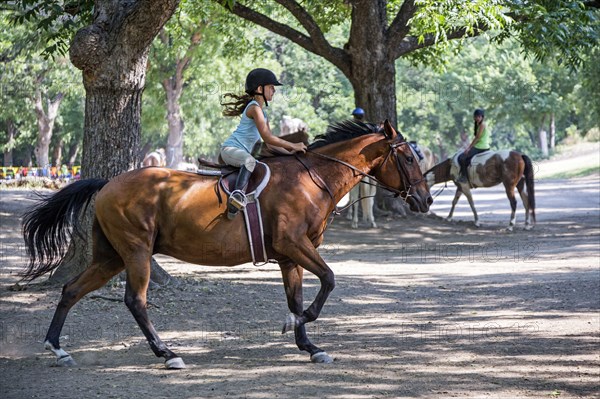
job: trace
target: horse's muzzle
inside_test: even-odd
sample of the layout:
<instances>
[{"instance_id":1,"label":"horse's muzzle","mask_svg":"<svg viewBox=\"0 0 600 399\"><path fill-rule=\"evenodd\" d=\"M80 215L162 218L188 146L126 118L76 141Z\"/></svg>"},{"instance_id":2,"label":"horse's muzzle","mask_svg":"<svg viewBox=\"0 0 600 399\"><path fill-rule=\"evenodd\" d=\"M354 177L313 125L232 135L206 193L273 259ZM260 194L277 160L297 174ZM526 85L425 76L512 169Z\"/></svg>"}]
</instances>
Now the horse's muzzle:
<instances>
[{"instance_id":1,"label":"horse's muzzle","mask_svg":"<svg viewBox=\"0 0 600 399\"><path fill-rule=\"evenodd\" d=\"M412 212L416 212L425 213L429 211L429 206L433 203L433 199L427 190L423 196L416 192L410 194L406 200Z\"/></svg>"}]
</instances>

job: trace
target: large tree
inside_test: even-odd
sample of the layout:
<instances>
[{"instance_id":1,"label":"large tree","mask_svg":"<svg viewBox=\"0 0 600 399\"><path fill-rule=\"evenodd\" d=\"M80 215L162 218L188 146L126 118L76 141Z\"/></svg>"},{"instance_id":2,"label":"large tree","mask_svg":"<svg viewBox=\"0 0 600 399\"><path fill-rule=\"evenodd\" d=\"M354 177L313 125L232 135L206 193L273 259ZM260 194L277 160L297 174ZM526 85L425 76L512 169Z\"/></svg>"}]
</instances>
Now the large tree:
<instances>
[{"instance_id":1,"label":"large tree","mask_svg":"<svg viewBox=\"0 0 600 399\"><path fill-rule=\"evenodd\" d=\"M576 66L580 61L581 49L592 46L598 42L598 1L501 1L497 0L464 2L423 0L390 1L380 0L335 0L330 2L312 1L276 0L259 2L226 0L215 0L235 15L285 37L303 48L324 58L341 70L353 86L356 105L364 108L370 120L396 119L395 62L399 57L410 56L420 61L433 62L449 40L476 36L492 30L498 34L498 40L511 36L517 37L526 50L538 58L545 58L559 47L563 62ZM347 40L337 44L328 40L327 31L336 21L349 22Z\"/></svg>"},{"instance_id":2,"label":"large tree","mask_svg":"<svg viewBox=\"0 0 600 399\"><path fill-rule=\"evenodd\" d=\"M59 33L66 35L69 27L87 20L90 24L78 30L70 44L69 53L72 64L81 70L86 94L83 150L81 175L86 178L111 178L135 167L138 161L141 132L141 102L145 81L149 49L153 41L178 6L180 0L139 0L135 1L95 0L92 7L91 1L59 3L47 0L36 1L22 0L18 2L24 11L21 21L36 15L40 18L40 24L51 31L54 23ZM71 263L65 263L56 271L56 280L63 281L83 270L89 263L90 255L82 244L75 244L71 249L74 253ZM48 51L60 51L60 47ZM74 18L69 18L66 14L71 14Z\"/></svg>"},{"instance_id":3,"label":"large tree","mask_svg":"<svg viewBox=\"0 0 600 399\"><path fill-rule=\"evenodd\" d=\"M154 0L122 1L96 0L94 4L94 18L92 24L78 31L72 41L69 52L73 65L82 70L83 81L86 92L84 139L82 162L82 176L109 178L136 167L141 133L141 98L145 83L148 53L152 42L178 5L179 0Z\"/></svg>"}]
</instances>

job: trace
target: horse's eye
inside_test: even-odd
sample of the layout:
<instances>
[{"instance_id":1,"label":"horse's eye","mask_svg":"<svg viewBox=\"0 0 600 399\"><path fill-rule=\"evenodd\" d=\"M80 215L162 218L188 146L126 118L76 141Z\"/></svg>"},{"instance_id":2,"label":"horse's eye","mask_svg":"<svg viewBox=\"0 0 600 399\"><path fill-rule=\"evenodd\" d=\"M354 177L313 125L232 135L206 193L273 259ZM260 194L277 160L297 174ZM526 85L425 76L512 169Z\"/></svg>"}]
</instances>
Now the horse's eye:
<instances>
[{"instance_id":1,"label":"horse's eye","mask_svg":"<svg viewBox=\"0 0 600 399\"><path fill-rule=\"evenodd\" d=\"M406 158L408 164L412 164L414 160L414 158L409 156L409 157Z\"/></svg>"}]
</instances>

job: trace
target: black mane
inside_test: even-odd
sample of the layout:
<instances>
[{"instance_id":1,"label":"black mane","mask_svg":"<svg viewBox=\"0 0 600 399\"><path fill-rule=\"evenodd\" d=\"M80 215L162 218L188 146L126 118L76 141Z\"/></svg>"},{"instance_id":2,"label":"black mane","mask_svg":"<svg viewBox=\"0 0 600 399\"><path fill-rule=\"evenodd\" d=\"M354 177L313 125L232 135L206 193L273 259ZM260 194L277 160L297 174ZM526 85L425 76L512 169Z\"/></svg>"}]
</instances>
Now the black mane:
<instances>
[{"instance_id":1,"label":"black mane","mask_svg":"<svg viewBox=\"0 0 600 399\"><path fill-rule=\"evenodd\" d=\"M314 141L308 146L310 150L322 147L326 145L347 140L353 138L368 134L382 132L378 125L352 120L345 120L343 121L334 123L329 125L325 134L316 136Z\"/></svg>"}]
</instances>

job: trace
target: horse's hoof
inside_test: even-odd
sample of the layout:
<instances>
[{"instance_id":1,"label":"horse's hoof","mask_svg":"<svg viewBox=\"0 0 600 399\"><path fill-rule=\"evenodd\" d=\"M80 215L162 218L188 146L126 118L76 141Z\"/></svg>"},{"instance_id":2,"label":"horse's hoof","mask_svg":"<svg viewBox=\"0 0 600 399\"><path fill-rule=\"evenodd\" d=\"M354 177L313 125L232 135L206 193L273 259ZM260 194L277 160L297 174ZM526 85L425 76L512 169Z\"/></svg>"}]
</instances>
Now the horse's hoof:
<instances>
[{"instance_id":1,"label":"horse's hoof","mask_svg":"<svg viewBox=\"0 0 600 399\"><path fill-rule=\"evenodd\" d=\"M297 317L294 313L290 313L287 317L284 325L282 330L282 334L284 334L292 330L296 327Z\"/></svg>"},{"instance_id":2,"label":"horse's hoof","mask_svg":"<svg viewBox=\"0 0 600 399\"><path fill-rule=\"evenodd\" d=\"M56 360L56 365L60 367L75 367L78 365L77 364L74 360L69 354L68 356L60 358Z\"/></svg>"},{"instance_id":3,"label":"horse's hoof","mask_svg":"<svg viewBox=\"0 0 600 399\"><path fill-rule=\"evenodd\" d=\"M479 222L474 222L474 226L478 228L482 226L481 225Z\"/></svg>"},{"instance_id":4,"label":"horse's hoof","mask_svg":"<svg viewBox=\"0 0 600 399\"><path fill-rule=\"evenodd\" d=\"M525 230L529 231L530 230L533 228L533 225L525 225Z\"/></svg>"},{"instance_id":5,"label":"horse's hoof","mask_svg":"<svg viewBox=\"0 0 600 399\"><path fill-rule=\"evenodd\" d=\"M168 369L182 369L186 368L186 366L182 359L180 357L176 357L165 361L165 367Z\"/></svg>"},{"instance_id":6,"label":"horse's hoof","mask_svg":"<svg viewBox=\"0 0 600 399\"><path fill-rule=\"evenodd\" d=\"M506 232L513 232L513 226L510 226L506 228Z\"/></svg>"},{"instance_id":7,"label":"horse's hoof","mask_svg":"<svg viewBox=\"0 0 600 399\"><path fill-rule=\"evenodd\" d=\"M311 362L314 363L323 363L328 364L333 363L334 359L325 352L319 352L312 355L311 356Z\"/></svg>"}]
</instances>

